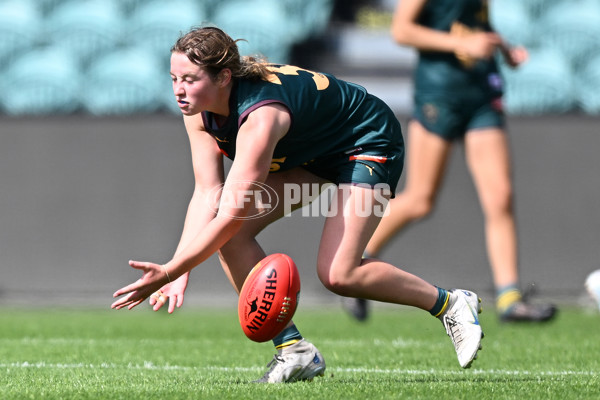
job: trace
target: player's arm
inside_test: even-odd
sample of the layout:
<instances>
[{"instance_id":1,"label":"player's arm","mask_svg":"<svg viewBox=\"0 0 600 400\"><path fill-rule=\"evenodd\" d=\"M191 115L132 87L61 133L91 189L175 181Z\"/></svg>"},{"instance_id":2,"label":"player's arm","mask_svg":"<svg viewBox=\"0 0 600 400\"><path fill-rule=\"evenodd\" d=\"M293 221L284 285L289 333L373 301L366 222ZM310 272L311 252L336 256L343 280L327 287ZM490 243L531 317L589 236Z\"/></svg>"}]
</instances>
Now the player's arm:
<instances>
[{"instance_id":1,"label":"player's arm","mask_svg":"<svg viewBox=\"0 0 600 400\"><path fill-rule=\"evenodd\" d=\"M256 188L256 182L262 183L266 180L272 160L274 149L277 143L288 131L290 124L290 117L286 108L277 104L270 104L259 108L250 113L246 120L239 129L236 145L236 156L229 172L223 188L223 196L227 196L228 201L222 201L217 214L199 234L195 236L189 245L167 264L168 269L176 276L187 272L214 253L239 231L243 222L243 218L252 207L253 199L249 199Z\"/></svg>"},{"instance_id":2,"label":"player's arm","mask_svg":"<svg viewBox=\"0 0 600 400\"><path fill-rule=\"evenodd\" d=\"M393 39L399 44L416 48L421 51L431 51L455 53L478 59L490 58L497 47L502 43L501 39L496 33L488 32L473 32L468 35L458 35L429 28L418 23L419 16L428 0L399 0L392 20L391 33Z\"/></svg>"},{"instance_id":3,"label":"player's arm","mask_svg":"<svg viewBox=\"0 0 600 400\"><path fill-rule=\"evenodd\" d=\"M190 241L177 253L173 259L163 266L146 262L130 261L130 266L143 272L142 277L135 282L116 291L114 297L125 295L110 306L117 309L126 307L130 309L138 305L155 291L166 284L171 279L176 279L185 274L212 255L239 231L243 222L243 218L252 206L250 202L243 201L235 203L221 201L217 215L201 228L199 232L190 231ZM263 183L267 178L275 145L288 131L291 120L287 109L280 105L275 104L263 106L252 112L239 130L236 145L236 156L222 190L233 199L243 199L256 188L254 181ZM205 183L201 177L201 183Z\"/></svg>"},{"instance_id":4,"label":"player's arm","mask_svg":"<svg viewBox=\"0 0 600 400\"><path fill-rule=\"evenodd\" d=\"M189 139L194 177L194 191L188 206L181 236L175 254L179 254L208 223L215 215L214 208L208 204L210 194L217 193L213 189L220 186L223 181L223 165L222 156L214 139L204 129L201 113L190 116L184 116L184 122ZM184 300L184 294L187 287L190 272L184 274L174 281L162 288L162 292L169 300L168 312L172 313L176 306L181 307ZM163 303L151 296L150 303L155 311L161 308Z\"/></svg>"},{"instance_id":5,"label":"player's arm","mask_svg":"<svg viewBox=\"0 0 600 400\"><path fill-rule=\"evenodd\" d=\"M179 254L215 215L214 209L207 205L207 199L210 193L216 193L212 189L219 186L223 181L223 163L222 156L214 139L205 131L201 113L191 116L184 116L183 119L188 136L190 145L194 175L194 191L188 206L182 233L175 254ZM176 308L182 306L189 279L189 271L161 288L162 294L167 297L169 302L168 310L171 314ZM165 304L153 295L150 299L150 304L156 312Z\"/></svg>"},{"instance_id":6,"label":"player's arm","mask_svg":"<svg viewBox=\"0 0 600 400\"><path fill-rule=\"evenodd\" d=\"M205 131L200 113L192 116L184 116L184 121L190 144L192 163L194 175L194 190L187 211L182 234L175 255L181 252L215 215L214 209L210 207L210 194L215 192L215 188L219 187L224 182L224 176L222 155L213 137Z\"/></svg>"},{"instance_id":7,"label":"player's arm","mask_svg":"<svg viewBox=\"0 0 600 400\"><path fill-rule=\"evenodd\" d=\"M215 215L214 208L208 207L207 198L212 188L217 187L223 183L223 169L222 156L214 139L206 132L202 122L201 113L193 116L185 116L184 121L190 144L195 183L192 197L189 204L180 240L174 255L181 253L199 233L203 231ZM135 282L116 291L112 296L116 297L126 294L110 306L117 309L125 307L130 309L138 305L151 294L160 288L169 299L169 312L173 311L176 305L181 305L183 301L183 294L187 286L189 270L176 276L165 275L164 266L148 262L141 262L130 260L129 265L143 272L142 277ZM154 310L160 309L163 303L151 298L150 303L154 306Z\"/></svg>"}]
</instances>

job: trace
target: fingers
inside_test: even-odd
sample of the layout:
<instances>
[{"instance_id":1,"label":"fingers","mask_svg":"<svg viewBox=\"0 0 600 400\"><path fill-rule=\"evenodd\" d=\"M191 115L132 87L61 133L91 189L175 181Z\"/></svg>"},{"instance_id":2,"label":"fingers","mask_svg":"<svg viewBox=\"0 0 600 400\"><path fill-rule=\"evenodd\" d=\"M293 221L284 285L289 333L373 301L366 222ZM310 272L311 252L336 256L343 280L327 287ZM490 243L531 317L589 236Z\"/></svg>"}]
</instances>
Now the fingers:
<instances>
[{"instance_id":1,"label":"fingers","mask_svg":"<svg viewBox=\"0 0 600 400\"><path fill-rule=\"evenodd\" d=\"M142 303L144 299L140 299L138 300L133 302L128 305L128 309L130 310L136 306Z\"/></svg>"},{"instance_id":2,"label":"fingers","mask_svg":"<svg viewBox=\"0 0 600 400\"><path fill-rule=\"evenodd\" d=\"M496 33L489 33L488 36L489 41L493 44L496 45L500 45L504 42L503 41L500 35Z\"/></svg>"},{"instance_id":3,"label":"fingers","mask_svg":"<svg viewBox=\"0 0 600 400\"><path fill-rule=\"evenodd\" d=\"M117 309L118 310L122 308L127 307L130 309L136 306L142 301L143 301L143 297L141 298L138 296L136 292L132 292L127 295L117 300L111 304L111 308L113 309Z\"/></svg>"},{"instance_id":4,"label":"fingers","mask_svg":"<svg viewBox=\"0 0 600 400\"><path fill-rule=\"evenodd\" d=\"M511 49L511 56L517 66L527 61L529 55L527 50L524 47L520 46Z\"/></svg>"},{"instance_id":5,"label":"fingers","mask_svg":"<svg viewBox=\"0 0 600 400\"><path fill-rule=\"evenodd\" d=\"M169 301L169 306L168 311L169 313L173 313L175 309L175 307L180 308L183 304L183 300L184 296L185 295L182 294L178 295L174 295L170 296Z\"/></svg>"},{"instance_id":6,"label":"fingers","mask_svg":"<svg viewBox=\"0 0 600 400\"><path fill-rule=\"evenodd\" d=\"M135 307L145 300L148 296L153 286L156 287L153 281L151 272L156 266L148 262L143 262L130 260L129 265L133 268L143 271L143 276L135 282L116 291L113 295L113 297L125 296L120 299L115 301L110 307L114 309L120 309L124 307L131 309ZM160 295L150 299L150 303L157 310L165 303L167 298L160 291Z\"/></svg>"},{"instance_id":7,"label":"fingers","mask_svg":"<svg viewBox=\"0 0 600 400\"><path fill-rule=\"evenodd\" d=\"M149 264L151 263L138 261L130 260L128 261L129 265L133 268L141 270L145 270L149 268Z\"/></svg>"},{"instance_id":8,"label":"fingers","mask_svg":"<svg viewBox=\"0 0 600 400\"><path fill-rule=\"evenodd\" d=\"M167 296L160 290L158 290L151 295L149 301L152 306L154 311L158 311L166 302L167 300Z\"/></svg>"},{"instance_id":9,"label":"fingers","mask_svg":"<svg viewBox=\"0 0 600 400\"><path fill-rule=\"evenodd\" d=\"M123 295L127 293L133 292L138 289L138 286L139 280L118 290L113 294L113 297L117 297Z\"/></svg>"},{"instance_id":10,"label":"fingers","mask_svg":"<svg viewBox=\"0 0 600 400\"><path fill-rule=\"evenodd\" d=\"M166 303L167 297L169 302L168 309L168 313L173 313L176 307L178 308L182 306L183 302L183 294L178 295L176 294L166 295L160 290L151 295L149 299L149 303L152 307L154 311L158 311Z\"/></svg>"},{"instance_id":11,"label":"fingers","mask_svg":"<svg viewBox=\"0 0 600 400\"><path fill-rule=\"evenodd\" d=\"M171 296L170 295L169 302L168 311L169 313L173 313L174 312L177 301L177 296L175 295Z\"/></svg>"}]
</instances>

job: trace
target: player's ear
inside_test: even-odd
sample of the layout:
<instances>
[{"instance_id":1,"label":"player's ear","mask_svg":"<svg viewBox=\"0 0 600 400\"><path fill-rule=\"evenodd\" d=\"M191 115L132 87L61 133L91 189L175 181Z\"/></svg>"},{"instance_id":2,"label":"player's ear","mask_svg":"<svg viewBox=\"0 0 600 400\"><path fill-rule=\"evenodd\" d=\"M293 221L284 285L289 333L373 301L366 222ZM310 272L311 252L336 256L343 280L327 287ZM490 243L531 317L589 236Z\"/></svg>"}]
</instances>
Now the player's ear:
<instances>
[{"instance_id":1,"label":"player's ear","mask_svg":"<svg viewBox=\"0 0 600 400\"><path fill-rule=\"evenodd\" d=\"M220 85L225 86L231 81L232 73L230 69L226 68L224 68L219 72L217 76L217 80Z\"/></svg>"}]
</instances>

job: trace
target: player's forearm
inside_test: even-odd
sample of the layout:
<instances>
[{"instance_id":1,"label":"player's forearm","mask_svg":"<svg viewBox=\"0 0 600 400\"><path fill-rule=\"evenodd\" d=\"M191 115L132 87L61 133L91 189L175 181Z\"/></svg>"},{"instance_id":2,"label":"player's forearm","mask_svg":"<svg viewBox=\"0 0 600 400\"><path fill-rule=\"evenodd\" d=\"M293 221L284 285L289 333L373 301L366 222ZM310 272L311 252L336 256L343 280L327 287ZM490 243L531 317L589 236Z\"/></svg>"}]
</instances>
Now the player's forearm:
<instances>
[{"instance_id":1,"label":"player's forearm","mask_svg":"<svg viewBox=\"0 0 600 400\"><path fill-rule=\"evenodd\" d=\"M205 226L174 256L172 260L165 265L172 279L176 278L191 271L195 267L203 262L216 252L238 232L244 220L235 219L228 217L216 217Z\"/></svg>"},{"instance_id":2,"label":"player's forearm","mask_svg":"<svg viewBox=\"0 0 600 400\"><path fill-rule=\"evenodd\" d=\"M208 192L200 190L195 190L187 209L185 220L181 236L177 247L174 256L176 256L184 250L190 243L206 226L215 216L215 211L207 202Z\"/></svg>"},{"instance_id":3,"label":"player's forearm","mask_svg":"<svg viewBox=\"0 0 600 400\"><path fill-rule=\"evenodd\" d=\"M446 32L431 29L415 23L407 24L394 24L391 30L391 34L394 41L401 45L412 47L420 51L455 52L461 45L460 39Z\"/></svg>"}]
</instances>

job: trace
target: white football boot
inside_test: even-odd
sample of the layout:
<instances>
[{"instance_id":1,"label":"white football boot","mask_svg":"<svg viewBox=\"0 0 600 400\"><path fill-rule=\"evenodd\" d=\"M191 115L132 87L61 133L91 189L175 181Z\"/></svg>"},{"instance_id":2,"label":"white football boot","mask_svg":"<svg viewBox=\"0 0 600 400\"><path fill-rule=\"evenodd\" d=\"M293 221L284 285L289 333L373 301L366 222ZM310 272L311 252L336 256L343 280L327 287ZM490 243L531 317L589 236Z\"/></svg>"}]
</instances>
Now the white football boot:
<instances>
[{"instance_id":1,"label":"white football boot","mask_svg":"<svg viewBox=\"0 0 600 400\"><path fill-rule=\"evenodd\" d=\"M459 362L462 368L468 368L472 365L473 360L477 358L477 353L481 348L481 340L484 335L480 326L477 314L481 312L481 299L473 292L460 289L454 289L449 291L449 303L446 311L439 318L442 322L448 335L451 339L455 348Z\"/></svg>"},{"instance_id":2,"label":"white football boot","mask_svg":"<svg viewBox=\"0 0 600 400\"><path fill-rule=\"evenodd\" d=\"M254 381L258 383L287 383L299 381L310 381L316 376L323 376L326 368L325 361L317 348L311 343L303 339L302 340L279 351L268 364L269 369L261 379Z\"/></svg>"}]
</instances>

